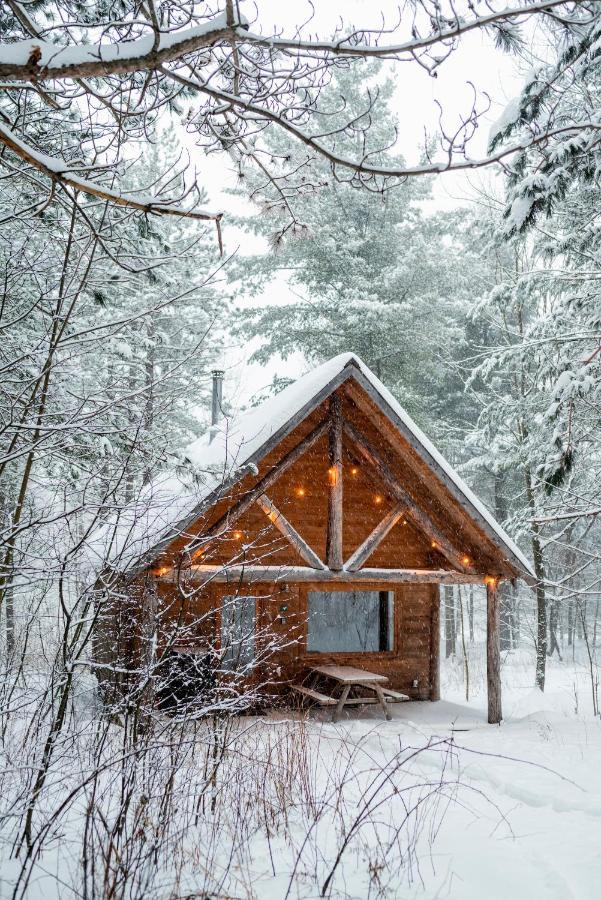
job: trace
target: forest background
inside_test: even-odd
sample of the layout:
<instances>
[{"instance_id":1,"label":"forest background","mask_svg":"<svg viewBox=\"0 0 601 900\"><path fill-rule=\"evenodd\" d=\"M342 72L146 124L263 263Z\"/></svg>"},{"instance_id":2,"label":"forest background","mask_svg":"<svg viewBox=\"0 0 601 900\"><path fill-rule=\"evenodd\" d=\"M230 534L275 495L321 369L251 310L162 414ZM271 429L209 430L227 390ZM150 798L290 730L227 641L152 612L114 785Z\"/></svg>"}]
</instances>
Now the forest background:
<instances>
[{"instance_id":1,"label":"forest background","mask_svg":"<svg viewBox=\"0 0 601 900\"><path fill-rule=\"evenodd\" d=\"M342 23L301 2L280 15L280 4L235 3L9 0L0 4L0 375L0 602L3 837L12 896L25 896L45 852L54 853L63 828L74 834L69 865L58 874L83 896L145 896L170 857L177 836L169 832L171 812L179 805L188 817L180 829L217 827L217 764L233 747L222 707L202 711L211 729L199 734L204 768L192 794L175 778L194 743L179 722L155 722L145 704L148 670L118 723L100 710L91 646L97 608L91 588L112 557L118 522L144 500L155 475L170 470L191 487L209 474L188 459L185 447L209 427L211 370L226 366L226 414L278 391L295 374L342 351L353 350L372 368L484 500L533 561L537 589L506 587L502 607L504 661L527 650L529 679L543 692L549 658L578 660L585 667L593 716L598 716L598 633L600 586L601 271L599 207L601 10L599 2L466 3L464 8L429 0L367 12L364 3L346 4ZM466 623L474 627L474 599L447 590L444 595L446 654L464 664ZM276 787L273 816L281 830L286 811ZM275 828L263 809L260 828ZM236 370L241 354L254 368ZM203 830L194 853L209 845Z\"/></svg>"}]
</instances>

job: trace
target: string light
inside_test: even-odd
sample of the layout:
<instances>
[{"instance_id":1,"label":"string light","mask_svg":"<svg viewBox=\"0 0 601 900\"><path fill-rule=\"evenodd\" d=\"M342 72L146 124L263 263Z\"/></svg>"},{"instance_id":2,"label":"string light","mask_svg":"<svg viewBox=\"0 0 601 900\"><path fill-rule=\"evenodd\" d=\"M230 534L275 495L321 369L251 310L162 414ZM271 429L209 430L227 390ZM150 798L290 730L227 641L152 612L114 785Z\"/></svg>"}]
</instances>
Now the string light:
<instances>
[{"instance_id":1,"label":"string light","mask_svg":"<svg viewBox=\"0 0 601 900\"><path fill-rule=\"evenodd\" d=\"M351 475L356 476L357 476L358 472L359 471L357 466L353 466L351 469Z\"/></svg>"},{"instance_id":2,"label":"string light","mask_svg":"<svg viewBox=\"0 0 601 900\"><path fill-rule=\"evenodd\" d=\"M470 557L466 555L465 554L462 558L462 564L466 566L470 564Z\"/></svg>"},{"instance_id":3,"label":"string light","mask_svg":"<svg viewBox=\"0 0 601 900\"><path fill-rule=\"evenodd\" d=\"M301 498L305 496L306 492L304 488L305 487L299 486L296 490L296 495Z\"/></svg>"},{"instance_id":4,"label":"string light","mask_svg":"<svg viewBox=\"0 0 601 900\"><path fill-rule=\"evenodd\" d=\"M333 466L328 469L328 476L329 482L331 486L335 486L338 482L338 471L337 467Z\"/></svg>"},{"instance_id":5,"label":"string light","mask_svg":"<svg viewBox=\"0 0 601 900\"><path fill-rule=\"evenodd\" d=\"M374 499L374 503L378 505L380 505L383 501L383 499L381 495L375 495Z\"/></svg>"},{"instance_id":6,"label":"string light","mask_svg":"<svg viewBox=\"0 0 601 900\"><path fill-rule=\"evenodd\" d=\"M431 542L431 546L434 550L435 549L438 547L437 542L433 541Z\"/></svg>"},{"instance_id":7,"label":"string light","mask_svg":"<svg viewBox=\"0 0 601 900\"><path fill-rule=\"evenodd\" d=\"M234 531L233 535L234 539L239 540L241 540L243 536L243 532L238 530L236 531Z\"/></svg>"},{"instance_id":8,"label":"string light","mask_svg":"<svg viewBox=\"0 0 601 900\"><path fill-rule=\"evenodd\" d=\"M496 578L493 576L486 576L484 580L487 585L494 586L496 585Z\"/></svg>"}]
</instances>

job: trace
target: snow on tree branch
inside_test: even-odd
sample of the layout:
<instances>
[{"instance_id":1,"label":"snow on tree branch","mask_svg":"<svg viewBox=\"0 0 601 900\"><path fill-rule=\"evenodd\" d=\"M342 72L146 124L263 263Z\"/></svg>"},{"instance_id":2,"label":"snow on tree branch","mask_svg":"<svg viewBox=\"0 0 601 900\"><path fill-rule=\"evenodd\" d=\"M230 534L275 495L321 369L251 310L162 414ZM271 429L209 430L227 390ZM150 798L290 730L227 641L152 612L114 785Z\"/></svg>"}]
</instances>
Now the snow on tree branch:
<instances>
[{"instance_id":1,"label":"snow on tree branch","mask_svg":"<svg viewBox=\"0 0 601 900\"><path fill-rule=\"evenodd\" d=\"M488 28L496 23L513 20L566 5L565 0L541 0L537 2L507 7L468 19L457 14L451 19L441 17L439 21L433 20L430 32L422 36L416 30L412 39L394 44L379 45L376 37L373 44L362 42L352 36L330 41L297 39L278 36L269 37L250 31L244 18L228 24L226 12L220 13L201 25L173 32L152 32L139 38L116 43L110 40L94 44L62 46L49 41L32 39L2 45L0 51L0 77L35 81L68 79L78 77L104 77L110 75L126 75L137 71L154 70L170 62L180 62L183 56L223 42L258 45L271 50L291 50L306 53L366 58L373 57L392 59L405 56L460 36L474 30ZM374 34L367 29L357 31L355 35Z\"/></svg>"},{"instance_id":2,"label":"snow on tree branch","mask_svg":"<svg viewBox=\"0 0 601 900\"><path fill-rule=\"evenodd\" d=\"M118 192L79 176L71 170L65 162L38 151L27 145L11 130L0 124L0 141L23 161L30 164L51 179L53 183L62 185L109 202L113 204L142 212L148 215L172 216L182 218L216 222L220 252L223 252L220 223L223 213L202 209L188 209L144 196L128 196L124 193Z\"/></svg>"},{"instance_id":3,"label":"snow on tree branch","mask_svg":"<svg viewBox=\"0 0 601 900\"><path fill-rule=\"evenodd\" d=\"M139 71L156 69L166 63L179 60L187 54L196 52L224 40L230 41L236 38L236 32L227 25L225 13L221 13L202 25L181 31L161 32L156 47L153 32L133 40L117 41L111 40L89 45L82 44L65 46L44 40L32 39L0 45L0 77L27 81L58 80L86 77L105 77L111 75L126 75Z\"/></svg>"},{"instance_id":4,"label":"snow on tree branch","mask_svg":"<svg viewBox=\"0 0 601 900\"><path fill-rule=\"evenodd\" d=\"M73 12L70 0L53 0L43 10L8 0L9 24L0 47L0 114L4 123L3 140L18 155L57 181L142 212L185 215L171 203L166 207L145 198L130 200L122 188L100 186L95 173L129 156L125 149L140 140L157 139L157 128L166 111L179 116L201 151L227 153L237 166L257 165L272 186L285 184L291 220L296 221L292 201L302 189L293 176L282 179L279 169L297 146L308 151L306 166L321 158L330 162L333 177L379 193L401 179L503 164L533 146L545 147L551 137L597 124L530 129L525 127L480 158L471 158L468 146L487 108L474 91L474 100L450 134L441 123L435 152L417 165L393 163L390 153L397 140L396 129L377 147L371 138L377 86L359 118L338 116L335 127L323 129L322 95L335 70L371 60L408 63L436 78L465 35L483 32L509 52L521 44L520 23L533 16L551 20L568 33L591 32L599 19L598 5L582 0L541 0L506 5L488 2L478 8L469 0L458 5L448 0L418 0L399 10L397 22L359 28L344 22L326 39L308 31L312 18L288 34L277 26L271 35L262 33L259 11L249 4L223 0L212 7L190 0L175 5L158 1L140 5L127 0L117 8L96 6L86 14ZM78 179L66 164L41 156L33 147L47 147L34 138L34 103L42 104L41 118L57 134L78 120L84 139L83 154L89 158L89 180ZM290 147L272 159L265 151L261 132L276 124ZM220 221L220 214L201 210L192 217ZM251 10L256 22L245 17L238 6ZM352 131L358 138L352 145L344 142ZM24 103L30 114L21 116Z\"/></svg>"}]
</instances>

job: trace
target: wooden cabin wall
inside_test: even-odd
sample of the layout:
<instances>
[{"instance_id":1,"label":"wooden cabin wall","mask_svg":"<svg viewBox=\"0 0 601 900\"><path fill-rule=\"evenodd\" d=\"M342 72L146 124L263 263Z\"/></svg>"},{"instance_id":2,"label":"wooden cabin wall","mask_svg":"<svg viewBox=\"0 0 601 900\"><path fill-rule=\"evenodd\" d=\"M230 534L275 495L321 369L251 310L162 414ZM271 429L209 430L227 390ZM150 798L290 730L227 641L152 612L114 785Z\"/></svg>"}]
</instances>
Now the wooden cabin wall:
<instances>
[{"instance_id":1,"label":"wooden cabin wall","mask_svg":"<svg viewBox=\"0 0 601 900\"><path fill-rule=\"evenodd\" d=\"M394 428L377 410L367 409L370 400L363 395L359 406L360 389L347 384L340 392L344 416L379 452L401 487L410 493L419 507L427 513L460 555L467 557L482 574L501 573L497 551L458 502L451 497L422 460L418 459ZM328 470L327 437L323 437L267 490L269 497L320 557L325 557ZM343 552L346 559L390 509L394 501L369 464L364 462L346 432L343 436L344 508ZM264 512L255 505L237 521L229 533L215 539L194 561L204 563L240 563L255 560L271 565L304 564L294 549L270 524ZM434 547L430 536L415 527L409 515L407 526L400 521L366 564L375 567L451 568L450 564ZM328 414L325 403L315 410L260 461L258 478L264 476ZM247 476L193 524L187 527L188 534L202 533L223 517L231 505L253 486L257 477ZM157 566L173 565L188 539L183 537L174 541L157 562Z\"/></svg>"},{"instance_id":2,"label":"wooden cabin wall","mask_svg":"<svg viewBox=\"0 0 601 900\"><path fill-rule=\"evenodd\" d=\"M219 647L220 609L223 598L232 595L257 597L257 652L260 659L256 680L264 685L268 694L285 695L291 683L302 681L310 665L333 664L352 665L385 675L389 678L389 686L405 693L415 699L431 699L434 678L431 669L431 658L439 640L438 626L433 624L433 612L438 608L438 586L428 584L414 585L368 584L261 584L210 584L189 601L178 600L174 586L160 584L159 618L160 622L159 654L177 638L177 645ZM394 650L370 653L306 653L308 594L309 590L359 590L394 590L395 596Z\"/></svg>"},{"instance_id":3,"label":"wooden cabin wall","mask_svg":"<svg viewBox=\"0 0 601 900\"><path fill-rule=\"evenodd\" d=\"M110 589L98 590L95 601L95 618L92 643L95 671L105 702L111 702L125 695L132 686L131 674L139 667L141 642L140 637L141 612L147 607L146 596L147 577L143 576L127 584L124 579L117 579L112 582Z\"/></svg>"},{"instance_id":4,"label":"wooden cabin wall","mask_svg":"<svg viewBox=\"0 0 601 900\"><path fill-rule=\"evenodd\" d=\"M327 443L324 437L278 480L269 491L270 499L322 560L325 560L328 510L327 484L329 463L327 453ZM212 542L198 561L203 563L224 564L306 565L292 546L271 523L263 511L255 505L240 518L229 532ZM343 456L344 484L343 504L344 512L343 539L343 556L346 560L391 510L393 501L382 484L368 470L368 465L359 465L346 447ZM429 537L419 532L408 519L401 519L368 560L367 565L384 568L446 568L449 564L431 545Z\"/></svg>"},{"instance_id":5,"label":"wooden cabin wall","mask_svg":"<svg viewBox=\"0 0 601 900\"><path fill-rule=\"evenodd\" d=\"M407 584L399 585L383 584L371 585L363 583L354 587L358 590L394 590L395 596L394 613L394 650L387 652L365 653L306 653L306 626L303 638L303 652L297 661L298 669L302 672L308 664L325 665L332 663L360 667L388 677L390 687L407 694L414 699L430 699L432 683L431 658L433 642L439 642L439 632L432 628L432 611L438 604L438 586L429 584L415 585ZM325 585L301 585L300 594L300 603L305 622L307 617L307 595L309 590L323 590ZM353 586L339 585L339 589L348 590ZM414 679L419 683L413 688Z\"/></svg>"}]
</instances>

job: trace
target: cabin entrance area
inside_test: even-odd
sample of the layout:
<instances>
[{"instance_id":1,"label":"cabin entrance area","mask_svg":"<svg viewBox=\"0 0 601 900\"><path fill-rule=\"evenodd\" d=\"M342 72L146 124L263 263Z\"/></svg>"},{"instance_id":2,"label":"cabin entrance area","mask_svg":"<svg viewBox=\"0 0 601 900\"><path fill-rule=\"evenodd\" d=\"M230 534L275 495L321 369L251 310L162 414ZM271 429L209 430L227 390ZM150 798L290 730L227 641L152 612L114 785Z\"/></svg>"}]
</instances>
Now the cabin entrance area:
<instances>
[{"instance_id":1,"label":"cabin entrance area","mask_svg":"<svg viewBox=\"0 0 601 900\"><path fill-rule=\"evenodd\" d=\"M346 683L343 670L350 679L344 705L360 706L362 695L367 703L382 702L382 694L365 685L381 684L386 702L408 699L438 699L439 622L438 617L439 602L437 585L394 585L383 583L368 583L355 590L344 584L292 584L284 581L276 584L260 583L206 586L185 608L185 619L171 592L161 585L156 613L162 624L158 632L168 638L165 646L158 645L157 654L168 652L198 660L205 659L205 667L199 669L199 690L206 686L206 665L211 665L214 684L229 685L241 694L258 686L267 703L298 705L303 693L306 701L336 707ZM177 635L177 642L170 645L170 635Z\"/></svg>"}]
</instances>

